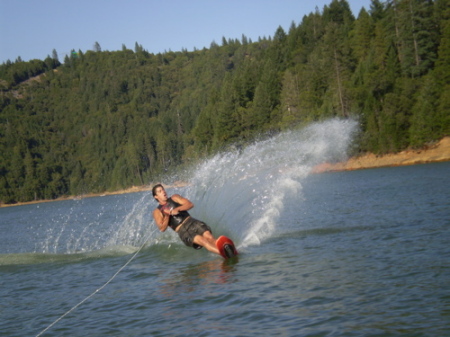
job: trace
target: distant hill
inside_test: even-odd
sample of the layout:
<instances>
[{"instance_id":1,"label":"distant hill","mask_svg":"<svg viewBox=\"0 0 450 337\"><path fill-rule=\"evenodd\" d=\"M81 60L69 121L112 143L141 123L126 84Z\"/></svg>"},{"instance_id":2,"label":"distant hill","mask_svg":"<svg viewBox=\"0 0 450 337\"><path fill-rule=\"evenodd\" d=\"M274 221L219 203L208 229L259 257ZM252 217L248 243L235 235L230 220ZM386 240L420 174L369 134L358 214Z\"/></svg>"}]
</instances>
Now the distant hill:
<instances>
[{"instance_id":1,"label":"distant hill","mask_svg":"<svg viewBox=\"0 0 450 337\"><path fill-rule=\"evenodd\" d=\"M11 203L117 190L144 184L176 167L190 164L231 144L245 145L253 139L320 120L334 117L359 119L361 129L355 154L369 152L376 154L396 153L407 148L418 148L449 135L450 117L450 12L447 0L425 1L373 1L369 12L363 8L356 19L351 12L347 1L332 0L322 11L309 14L297 26L294 22L287 33L280 26L271 37L252 41L243 36L241 40L223 38L221 45L213 42L208 49L150 54L137 43L133 50L72 52L60 63L56 53L43 60L5 62L0 69L0 203Z\"/></svg>"}]
</instances>

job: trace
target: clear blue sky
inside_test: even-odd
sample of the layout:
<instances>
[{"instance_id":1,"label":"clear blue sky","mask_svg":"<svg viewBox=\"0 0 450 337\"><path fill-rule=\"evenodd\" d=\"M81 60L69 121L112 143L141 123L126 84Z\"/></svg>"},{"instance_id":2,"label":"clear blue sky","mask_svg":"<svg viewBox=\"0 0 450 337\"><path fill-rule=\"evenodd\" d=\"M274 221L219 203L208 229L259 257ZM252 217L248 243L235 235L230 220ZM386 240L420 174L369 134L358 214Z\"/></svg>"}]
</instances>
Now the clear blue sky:
<instances>
[{"instance_id":1,"label":"clear blue sky","mask_svg":"<svg viewBox=\"0 0 450 337\"><path fill-rule=\"evenodd\" d=\"M103 50L121 50L123 44L128 48L134 50L136 41L151 53L197 49L208 48L213 40L220 45L223 37L240 40L243 34L255 42L260 37L273 36L278 26L283 27L287 33L292 22L300 24L303 16L315 11L316 5L321 12L323 7L330 4L332 0L165 0L0 0L0 64L8 60L15 61L19 55L25 61L32 59L45 59L55 48L61 62L72 49L84 51L91 50L97 41ZM371 0L348 0L355 18L363 7L370 9Z\"/></svg>"}]
</instances>

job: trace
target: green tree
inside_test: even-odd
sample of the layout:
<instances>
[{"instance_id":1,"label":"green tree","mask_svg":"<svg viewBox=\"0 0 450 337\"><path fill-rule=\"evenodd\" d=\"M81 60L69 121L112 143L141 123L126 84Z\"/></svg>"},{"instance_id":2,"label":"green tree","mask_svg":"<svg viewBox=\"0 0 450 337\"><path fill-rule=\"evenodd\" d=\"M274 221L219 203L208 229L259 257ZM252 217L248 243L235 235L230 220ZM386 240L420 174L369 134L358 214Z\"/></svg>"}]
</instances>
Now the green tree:
<instances>
[{"instance_id":1,"label":"green tree","mask_svg":"<svg viewBox=\"0 0 450 337\"><path fill-rule=\"evenodd\" d=\"M353 31L351 33L353 52L357 60L360 61L367 57L370 50L371 44L374 38L375 26L372 18L366 10L363 7L359 14L358 20L355 23Z\"/></svg>"},{"instance_id":2,"label":"green tree","mask_svg":"<svg viewBox=\"0 0 450 337\"><path fill-rule=\"evenodd\" d=\"M102 51L101 48L100 44L96 41L94 44L93 49L94 52L100 52Z\"/></svg>"},{"instance_id":3,"label":"green tree","mask_svg":"<svg viewBox=\"0 0 450 337\"><path fill-rule=\"evenodd\" d=\"M394 25L396 42L399 57L404 76L416 77L424 74L432 67L436 58L437 36L435 27L436 25L433 15L433 3L427 0L392 0L387 2L392 8L392 21Z\"/></svg>"},{"instance_id":4,"label":"green tree","mask_svg":"<svg viewBox=\"0 0 450 337\"><path fill-rule=\"evenodd\" d=\"M431 75L425 78L421 89L418 94L417 101L412 111L411 126L409 129L409 134L410 144L415 147L418 147L430 140L435 140L442 136L441 130L439 130L439 122L436 121L438 107L435 103L439 102L438 89L434 77ZM430 136L434 138L436 139L430 139Z\"/></svg>"}]
</instances>

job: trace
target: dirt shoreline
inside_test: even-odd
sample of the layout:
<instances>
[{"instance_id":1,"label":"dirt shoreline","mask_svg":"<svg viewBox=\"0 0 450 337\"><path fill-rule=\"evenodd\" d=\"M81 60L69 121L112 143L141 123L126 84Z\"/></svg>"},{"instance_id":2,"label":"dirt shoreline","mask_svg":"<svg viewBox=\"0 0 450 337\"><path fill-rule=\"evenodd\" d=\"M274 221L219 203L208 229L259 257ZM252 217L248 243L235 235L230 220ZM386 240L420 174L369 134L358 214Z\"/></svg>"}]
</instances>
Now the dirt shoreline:
<instances>
[{"instance_id":1,"label":"dirt shoreline","mask_svg":"<svg viewBox=\"0 0 450 337\"><path fill-rule=\"evenodd\" d=\"M445 137L439 142L419 150L406 150L399 153L380 156L372 154L368 154L361 156L351 158L345 162L333 163L325 163L315 166L312 170L313 173L319 173L356 170L385 167L403 166L427 163L450 161L450 137ZM150 191L153 184L141 186L134 186L130 188L118 191L110 192L86 194L81 196L69 196L51 200L39 200L28 202L24 202L13 204L0 204L0 207L6 207L66 200L77 200L85 198L112 195ZM182 182L176 182L172 185L166 187L179 187L186 184Z\"/></svg>"},{"instance_id":2,"label":"dirt shoreline","mask_svg":"<svg viewBox=\"0 0 450 337\"><path fill-rule=\"evenodd\" d=\"M351 158L345 162L333 163L325 163L315 166L312 171L316 173L343 171L366 169L374 168L387 167L403 166L428 163L450 161L450 137L446 137L437 143L418 150L406 150L399 153L380 156L371 153L361 156Z\"/></svg>"}]
</instances>

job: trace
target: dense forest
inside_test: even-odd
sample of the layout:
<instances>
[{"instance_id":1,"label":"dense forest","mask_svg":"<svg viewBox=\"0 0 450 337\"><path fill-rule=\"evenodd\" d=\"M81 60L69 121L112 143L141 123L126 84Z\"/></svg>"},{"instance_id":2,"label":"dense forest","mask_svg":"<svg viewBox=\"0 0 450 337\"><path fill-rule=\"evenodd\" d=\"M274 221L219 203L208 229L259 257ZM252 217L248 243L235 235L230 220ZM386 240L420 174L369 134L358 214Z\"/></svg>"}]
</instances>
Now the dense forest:
<instances>
[{"instance_id":1,"label":"dense forest","mask_svg":"<svg viewBox=\"0 0 450 337\"><path fill-rule=\"evenodd\" d=\"M357 118L361 125L357 151L380 154L400 151L408 147L419 147L450 134L450 0L372 0L369 10L363 8L355 19L346 0L332 0L329 5L302 18L299 24L293 22L287 33L281 26L274 30L274 36L251 41L244 35L239 39L222 38L221 44L214 41L204 50L166 52L152 55L136 42L133 51L123 45L121 51L103 51L97 41L91 51L73 51L60 62L56 50L44 60L8 61L0 66L0 203L10 203L113 190L149 183L158 175L216 152L231 144L245 144L259 137L332 117Z\"/></svg>"}]
</instances>

